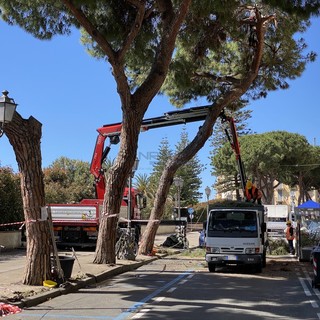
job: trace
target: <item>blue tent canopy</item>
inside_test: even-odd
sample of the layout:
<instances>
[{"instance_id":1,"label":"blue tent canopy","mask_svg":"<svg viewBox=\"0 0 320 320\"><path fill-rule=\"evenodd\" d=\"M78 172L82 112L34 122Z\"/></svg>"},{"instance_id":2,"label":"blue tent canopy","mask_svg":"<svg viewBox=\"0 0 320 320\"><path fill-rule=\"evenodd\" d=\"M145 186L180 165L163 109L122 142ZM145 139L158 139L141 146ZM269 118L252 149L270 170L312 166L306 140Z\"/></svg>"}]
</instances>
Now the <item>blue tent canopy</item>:
<instances>
[{"instance_id":1,"label":"blue tent canopy","mask_svg":"<svg viewBox=\"0 0 320 320\"><path fill-rule=\"evenodd\" d=\"M306 202L302 204L297 207L299 209L320 209L320 204L312 200L310 200L306 201Z\"/></svg>"}]
</instances>

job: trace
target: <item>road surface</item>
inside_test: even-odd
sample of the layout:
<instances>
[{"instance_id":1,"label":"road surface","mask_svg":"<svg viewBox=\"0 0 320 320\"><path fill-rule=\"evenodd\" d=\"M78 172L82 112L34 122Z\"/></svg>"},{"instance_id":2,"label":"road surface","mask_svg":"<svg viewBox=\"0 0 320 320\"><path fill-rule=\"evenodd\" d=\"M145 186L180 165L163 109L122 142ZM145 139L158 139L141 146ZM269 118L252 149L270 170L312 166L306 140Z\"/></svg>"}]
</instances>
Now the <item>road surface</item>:
<instances>
[{"instance_id":1,"label":"road surface","mask_svg":"<svg viewBox=\"0 0 320 320\"><path fill-rule=\"evenodd\" d=\"M173 256L160 259L135 271L126 273L92 287L85 288L76 293L58 297L40 305L24 310L20 314L12 315L7 319L67 319L71 320L88 319L94 320L103 319L167 319L235 320L278 319L310 320L320 319L320 291L311 287L312 275L306 265L300 264L298 268L289 271L290 266L281 263L276 269L274 264L269 263L263 273L255 274L249 269L219 269L214 273L209 273L203 258L196 259L180 258Z\"/></svg>"}]
</instances>

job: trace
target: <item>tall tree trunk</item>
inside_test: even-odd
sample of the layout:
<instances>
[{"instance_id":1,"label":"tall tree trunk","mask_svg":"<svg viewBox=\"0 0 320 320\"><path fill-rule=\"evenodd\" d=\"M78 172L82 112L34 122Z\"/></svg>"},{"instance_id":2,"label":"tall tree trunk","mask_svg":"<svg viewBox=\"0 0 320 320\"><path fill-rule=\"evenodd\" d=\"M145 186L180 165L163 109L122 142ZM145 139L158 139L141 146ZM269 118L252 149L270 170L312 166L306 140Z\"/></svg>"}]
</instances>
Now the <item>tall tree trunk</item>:
<instances>
[{"instance_id":1,"label":"tall tree trunk","mask_svg":"<svg viewBox=\"0 0 320 320\"><path fill-rule=\"evenodd\" d=\"M115 252L116 232L121 203L125 186L128 178L131 173L134 162L136 158L137 146L140 129L140 124L144 115L134 111L134 107L130 108L126 108L130 110L124 114L126 115L123 120L123 127L121 133L121 139L120 150L113 166L109 169L106 185L106 191L103 206L104 209L100 221L99 231L95 254L93 262L99 264L115 264L116 262ZM147 105L141 101L142 107Z\"/></svg>"},{"instance_id":2,"label":"tall tree trunk","mask_svg":"<svg viewBox=\"0 0 320 320\"><path fill-rule=\"evenodd\" d=\"M139 248L139 254L143 254L147 255L148 254L152 254L153 246L154 246L154 242L160 222L161 218L161 215L159 211L152 210L152 212L144 233L142 235ZM159 216L159 219L155 220L153 219L157 216Z\"/></svg>"},{"instance_id":3,"label":"tall tree trunk","mask_svg":"<svg viewBox=\"0 0 320 320\"><path fill-rule=\"evenodd\" d=\"M182 0L176 12L172 9L170 2L163 2L165 13L163 16L163 33L161 37L151 70L147 78L136 90L132 95L125 72L124 56L129 48L129 44L125 46L122 50L117 50L117 53L110 49L111 47L102 37L98 36L96 30L92 34L92 28L88 27L87 31L97 42L107 55L112 68L113 74L117 84L117 88L121 101L121 107L123 112L120 148L115 163L110 170L106 183L106 190L103 207L103 213L100 223L97 245L93 262L99 264L104 263L115 264L115 250L116 228L124 189L135 160L137 151L140 128L143 117L148 107L152 100L159 91L166 77L168 71L175 45L176 38L183 22L188 12L192 0ZM63 1L75 14L76 18L80 21L83 19L83 15L77 15L77 9L73 7L72 1L65 0ZM141 11L145 12L145 8Z\"/></svg>"},{"instance_id":4,"label":"tall tree trunk","mask_svg":"<svg viewBox=\"0 0 320 320\"><path fill-rule=\"evenodd\" d=\"M13 147L20 172L23 203L27 238L27 244L26 263L23 283L29 285L41 285L45 279L49 279L50 275L50 235L47 221L41 221L41 208L45 206L45 198L43 176L41 164L41 154L40 143L42 132L42 124L31 116L28 120L24 119L16 112L12 122L5 125L4 131Z\"/></svg>"},{"instance_id":5,"label":"tall tree trunk","mask_svg":"<svg viewBox=\"0 0 320 320\"><path fill-rule=\"evenodd\" d=\"M99 228L99 236L97 242L96 250L94 259L93 263L102 264L116 264L115 254L116 232L113 231L116 230L117 226L118 219L117 215L107 215L102 217Z\"/></svg>"}]
</instances>

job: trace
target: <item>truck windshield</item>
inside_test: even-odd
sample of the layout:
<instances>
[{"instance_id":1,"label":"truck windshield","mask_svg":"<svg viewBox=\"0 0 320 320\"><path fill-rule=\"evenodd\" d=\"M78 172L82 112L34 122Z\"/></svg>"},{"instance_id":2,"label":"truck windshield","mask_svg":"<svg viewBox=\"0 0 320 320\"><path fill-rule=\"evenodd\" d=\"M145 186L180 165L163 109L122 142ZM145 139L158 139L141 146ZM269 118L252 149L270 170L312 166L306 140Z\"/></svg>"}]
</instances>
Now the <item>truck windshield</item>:
<instances>
[{"instance_id":1,"label":"truck windshield","mask_svg":"<svg viewBox=\"0 0 320 320\"><path fill-rule=\"evenodd\" d=\"M211 211L210 213L208 227L208 236L211 237L257 237L257 216L255 211L247 211L243 210L239 211L222 211Z\"/></svg>"}]
</instances>

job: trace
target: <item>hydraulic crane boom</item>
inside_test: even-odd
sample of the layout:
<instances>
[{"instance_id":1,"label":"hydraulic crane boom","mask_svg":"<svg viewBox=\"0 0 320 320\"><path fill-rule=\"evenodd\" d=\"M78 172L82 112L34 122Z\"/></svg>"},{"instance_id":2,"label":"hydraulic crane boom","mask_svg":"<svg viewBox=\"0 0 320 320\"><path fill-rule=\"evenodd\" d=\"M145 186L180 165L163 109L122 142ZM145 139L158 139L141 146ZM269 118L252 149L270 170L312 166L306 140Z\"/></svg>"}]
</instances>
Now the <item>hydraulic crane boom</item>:
<instances>
[{"instance_id":1,"label":"hydraulic crane boom","mask_svg":"<svg viewBox=\"0 0 320 320\"><path fill-rule=\"evenodd\" d=\"M256 200L258 204L261 204L262 193L251 181L247 180L243 163L241 158L240 147L238 139L237 132L234 119L232 117L228 116L222 110L220 116L222 123L227 122L229 123L229 130L225 129L226 134L229 141L233 150L234 150L241 182L241 186L243 191L244 198L248 201L255 202ZM229 133L230 130L231 136Z\"/></svg>"},{"instance_id":2,"label":"hydraulic crane boom","mask_svg":"<svg viewBox=\"0 0 320 320\"><path fill-rule=\"evenodd\" d=\"M97 138L95 147L91 163L90 171L95 177L97 199L103 199L105 191L105 184L104 173L102 168L102 164L109 152L112 144L117 144L120 140L120 136L122 127L122 123L114 123L105 125L97 129L99 134ZM140 131L143 132L153 129L199 121L201 121L205 119L211 107L194 107L192 108L176 111L167 112L162 116L142 120ZM109 146L103 147L107 138L109 138Z\"/></svg>"},{"instance_id":3,"label":"hydraulic crane boom","mask_svg":"<svg viewBox=\"0 0 320 320\"><path fill-rule=\"evenodd\" d=\"M60 244L65 244L74 246L95 245L98 237L98 232L102 213L102 202L106 190L104 171L102 165L110 150L111 145L119 143L122 127L122 123L116 123L103 126L97 129L98 133L91 164L90 171L95 177L96 199L82 199L80 203L76 204L56 204L51 206L51 210L53 214L53 219L55 236L58 240ZM134 254L134 249L138 244L141 232L141 221L140 210L145 207L145 197L132 187L129 178L129 186L124 189L119 214L119 227L134 230L134 239L131 235L131 242L133 239L135 244L125 247L126 256L130 251L130 256ZM141 131L146 131L151 129L175 125L204 120L210 109L209 107L196 107L184 110L168 112L159 117L144 119L141 124ZM106 139L109 139L109 145L104 146ZM182 219L179 223L183 223Z\"/></svg>"},{"instance_id":4,"label":"hydraulic crane boom","mask_svg":"<svg viewBox=\"0 0 320 320\"><path fill-rule=\"evenodd\" d=\"M237 134L235 123L233 118L229 116L228 116L222 111L220 115L220 117L223 123L228 121L229 125L229 128L231 135L230 137L229 131L225 128L225 132L232 148L234 150L237 163L241 182L241 186L243 191L243 194L246 195L246 183L247 179L246 178L244 166L241 158L240 147Z\"/></svg>"}]
</instances>

